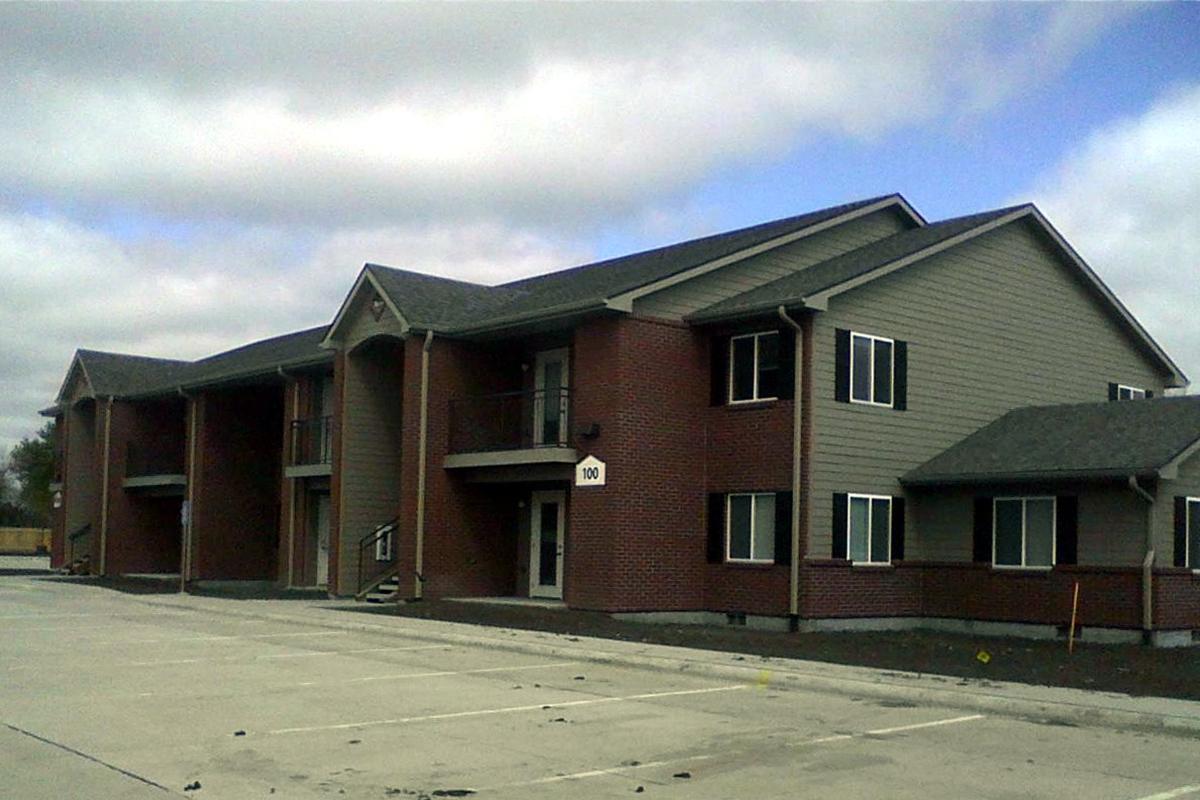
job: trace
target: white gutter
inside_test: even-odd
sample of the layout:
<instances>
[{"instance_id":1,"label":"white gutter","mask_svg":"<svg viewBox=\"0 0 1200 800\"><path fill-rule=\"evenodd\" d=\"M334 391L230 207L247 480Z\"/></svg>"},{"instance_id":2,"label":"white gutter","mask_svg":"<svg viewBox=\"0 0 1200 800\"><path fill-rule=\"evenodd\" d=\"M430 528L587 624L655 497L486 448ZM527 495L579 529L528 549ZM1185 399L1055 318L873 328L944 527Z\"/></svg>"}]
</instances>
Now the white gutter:
<instances>
[{"instance_id":1,"label":"white gutter","mask_svg":"<svg viewBox=\"0 0 1200 800\"><path fill-rule=\"evenodd\" d=\"M781 305L777 310L779 317L793 329L795 342L793 357L793 426L791 536L789 599L789 613L794 621L799 617L799 533L801 490L802 407L801 391L802 381L803 344L802 329L787 313L785 307Z\"/></svg>"},{"instance_id":2,"label":"white gutter","mask_svg":"<svg viewBox=\"0 0 1200 800\"><path fill-rule=\"evenodd\" d=\"M1142 567L1143 574L1142 589L1142 623L1143 631L1148 635L1153 627L1153 566L1155 558L1153 535L1153 508L1156 498L1139 485L1136 476L1130 474L1128 481L1129 488L1147 503L1145 525L1145 555Z\"/></svg>"},{"instance_id":3,"label":"white gutter","mask_svg":"<svg viewBox=\"0 0 1200 800\"><path fill-rule=\"evenodd\" d=\"M423 598L423 560L425 520L426 467L427 453L429 374L430 352L434 336L433 330L427 330L422 351L418 455L416 539L414 589L414 598L419 599Z\"/></svg>"}]
</instances>

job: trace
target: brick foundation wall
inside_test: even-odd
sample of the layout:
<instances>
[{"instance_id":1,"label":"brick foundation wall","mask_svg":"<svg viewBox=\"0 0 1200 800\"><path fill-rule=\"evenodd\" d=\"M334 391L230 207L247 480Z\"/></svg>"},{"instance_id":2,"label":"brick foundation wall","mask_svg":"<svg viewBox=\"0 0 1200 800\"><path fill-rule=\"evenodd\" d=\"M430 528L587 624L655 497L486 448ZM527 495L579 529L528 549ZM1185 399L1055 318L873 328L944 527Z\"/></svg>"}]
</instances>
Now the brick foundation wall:
<instances>
[{"instance_id":1,"label":"brick foundation wall","mask_svg":"<svg viewBox=\"0 0 1200 800\"><path fill-rule=\"evenodd\" d=\"M1154 624L1157 629L1200 629L1200 577L1185 569L1171 568L1155 570L1153 606Z\"/></svg>"},{"instance_id":2,"label":"brick foundation wall","mask_svg":"<svg viewBox=\"0 0 1200 800\"><path fill-rule=\"evenodd\" d=\"M899 564L893 567L855 567L845 560L809 560L802 563L800 579L800 616L807 618L869 617L888 616L916 616L922 613L923 568L908 564Z\"/></svg>"}]
</instances>

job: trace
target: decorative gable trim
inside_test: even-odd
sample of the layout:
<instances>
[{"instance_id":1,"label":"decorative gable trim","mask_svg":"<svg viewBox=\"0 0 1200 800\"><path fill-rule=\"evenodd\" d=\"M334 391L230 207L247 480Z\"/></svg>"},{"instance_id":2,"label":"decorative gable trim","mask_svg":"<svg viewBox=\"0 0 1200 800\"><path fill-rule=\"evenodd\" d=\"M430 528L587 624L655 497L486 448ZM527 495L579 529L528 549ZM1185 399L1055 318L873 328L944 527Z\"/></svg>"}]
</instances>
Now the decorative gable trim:
<instances>
[{"instance_id":1,"label":"decorative gable trim","mask_svg":"<svg viewBox=\"0 0 1200 800\"><path fill-rule=\"evenodd\" d=\"M350 323L349 312L363 291L372 291L383 302L384 310L391 313L400 324L402 335L407 334L411 326L399 309L371 272L369 267L363 267L353 286L341 305L325 337L319 346L326 349L337 349L342 341L345 327ZM370 312L378 323L382 318L383 314L369 308L371 300L364 300Z\"/></svg>"}]
</instances>

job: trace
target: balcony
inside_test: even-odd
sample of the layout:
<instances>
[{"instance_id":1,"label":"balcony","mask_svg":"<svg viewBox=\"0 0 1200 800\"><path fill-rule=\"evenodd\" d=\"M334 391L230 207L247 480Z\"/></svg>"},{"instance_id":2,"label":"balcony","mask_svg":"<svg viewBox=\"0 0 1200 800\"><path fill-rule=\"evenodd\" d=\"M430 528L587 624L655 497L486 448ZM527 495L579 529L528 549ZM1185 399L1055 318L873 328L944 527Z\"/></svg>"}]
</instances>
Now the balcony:
<instances>
[{"instance_id":1,"label":"balcony","mask_svg":"<svg viewBox=\"0 0 1200 800\"><path fill-rule=\"evenodd\" d=\"M531 391L510 392L451 400L449 412L449 454L443 463L446 468L470 468L521 465L551 465L574 464L576 457L570 434L570 394L568 388L551 388Z\"/></svg>"},{"instance_id":2,"label":"balcony","mask_svg":"<svg viewBox=\"0 0 1200 800\"><path fill-rule=\"evenodd\" d=\"M130 441L126 445L125 473L123 488L133 490L148 490L157 494L181 494L186 484L186 478L181 444L177 452L171 452L161 448L149 447Z\"/></svg>"},{"instance_id":3,"label":"balcony","mask_svg":"<svg viewBox=\"0 0 1200 800\"><path fill-rule=\"evenodd\" d=\"M295 420L291 421L291 462L284 472L287 477L308 477L327 476L331 474L332 451L332 416L323 416L314 418Z\"/></svg>"}]
</instances>

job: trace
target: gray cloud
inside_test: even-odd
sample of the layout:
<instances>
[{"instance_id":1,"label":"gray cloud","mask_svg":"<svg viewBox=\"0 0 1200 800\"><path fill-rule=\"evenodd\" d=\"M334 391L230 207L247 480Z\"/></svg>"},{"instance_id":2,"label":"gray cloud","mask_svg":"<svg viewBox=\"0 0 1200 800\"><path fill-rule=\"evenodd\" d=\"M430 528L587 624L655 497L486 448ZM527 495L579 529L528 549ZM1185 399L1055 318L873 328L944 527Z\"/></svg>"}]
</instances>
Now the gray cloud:
<instances>
[{"instance_id":1,"label":"gray cloud","mask_svg":"<svg viewBox=\"0 0 1200 800\"><path fill-rule=\"evenodd\" d=\"M50 200L88 208L115 204L163 215L327 225L490 219L525 225L559 225L634 211L650 199L690 186L718 167L781 152L805 133L833 133L865 140L934 117L968 97L993 105L1019 87L1029 70L1064 66L1113 14L1099 6L1014 10L983 4L938 5L430 4L272 4L122 5L102 6L0 5L0 98L0 181L14 189L15 203ZM1051 33L1038 36L1004 22L1032 15Z\"/></svg>"}]
</instances>

